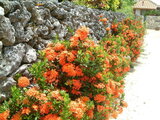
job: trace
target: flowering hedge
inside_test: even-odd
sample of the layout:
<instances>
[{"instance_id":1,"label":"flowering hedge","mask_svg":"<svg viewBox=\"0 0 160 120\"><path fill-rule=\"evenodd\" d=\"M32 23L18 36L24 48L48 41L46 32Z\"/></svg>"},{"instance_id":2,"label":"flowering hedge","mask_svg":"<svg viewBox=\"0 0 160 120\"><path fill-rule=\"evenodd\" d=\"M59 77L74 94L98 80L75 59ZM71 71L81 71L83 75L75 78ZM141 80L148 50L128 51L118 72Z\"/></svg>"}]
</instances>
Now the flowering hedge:
<instances>
[{"instance_id":1,"label":"flowering hedge","mask_svg":"<svg viewBox=\"0 0 160 120\"><path fill-rule=\"evenodd\" d=\"M8 100L2 103L0 107L0 120L8 120L6 119L15 120L93 120L108 120L111 118L116 118L123 111L123 107L127 107L127 103L123 101L124 97L124 78L126 74L130 69L131 60L135 61L139 55L142 43L141 39L143 35L139 34L138 30L142 30L141 26L139 22L127 19L122 22L112 24L111 28L106 28L108 35L100 41L96 43L90 38L88 38L89 33L89 29L83 26L78 29L69 41L55 41L47 46L44 50L40 52L40 58L38 62L34 64L29 69L31 76L29 77L16 75L17 82L17 86L12 87L11 92L12 97ZM99 21L107 22L107 18L103 18Z\"/></svg>"}]
</instances>

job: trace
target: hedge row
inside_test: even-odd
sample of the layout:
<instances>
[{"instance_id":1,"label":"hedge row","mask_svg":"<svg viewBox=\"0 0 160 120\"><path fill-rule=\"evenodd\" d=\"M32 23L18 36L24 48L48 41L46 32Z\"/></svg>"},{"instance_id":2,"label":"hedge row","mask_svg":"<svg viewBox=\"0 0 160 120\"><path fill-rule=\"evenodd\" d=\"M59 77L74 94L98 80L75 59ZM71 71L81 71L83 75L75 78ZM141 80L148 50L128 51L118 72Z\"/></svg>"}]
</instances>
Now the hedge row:
<instances>
[{"instance_id":1,"label":"hedge row","mask_svg":"<svg viewBox=\"0 0 160 120\"><path fill-rule=\"evenodd\" d=\"M29 69L31 76L22 76L19 74L14 78L17 79L17 86L12 86L12 96L6 101L1 104L0 109L0 120L70 120L108 120L111 118L117 118L118 114L122 113L123 107L127 107L127 104L124 100L124 87L125 85L124 78L126 74L130 69L131 63L135 61L140 54L143 41L144 30L142 25L139 21L127 19L124 21L112 24L110 28L106 28L107 34L101 41L97 42L88 37L90 29L84 26L80 27L68 41L61 41L57 40L47 46L44 50L40 52L40 57L39 61L32 65ZM100 21L106 25L107 19L101 16Z\"/></svg>"}]
</instances>

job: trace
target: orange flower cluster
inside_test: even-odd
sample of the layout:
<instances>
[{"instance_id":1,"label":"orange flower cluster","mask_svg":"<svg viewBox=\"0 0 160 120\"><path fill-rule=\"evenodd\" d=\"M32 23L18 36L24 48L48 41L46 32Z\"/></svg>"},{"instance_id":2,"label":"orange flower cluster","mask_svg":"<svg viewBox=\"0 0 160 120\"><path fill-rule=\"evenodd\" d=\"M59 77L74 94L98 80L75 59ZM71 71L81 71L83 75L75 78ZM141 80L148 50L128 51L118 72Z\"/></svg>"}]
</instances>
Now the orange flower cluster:
<instances>
[{"instance_id":1,"label":"orange flower cluster","mask_svg":"<svg viewBox=\"0 0 160 120\"><path fill-rule=\"evenodd\" d=\"M97 103L104 102L106 100L106 96L104 96L100 94L99 94L95 96L94 99Z\"/></svg>"},{"instance_id":2,"label":"orange flower cluster","mask_svg":"<svg viewBox=\"0 0 160 120\"><path fill-rule=\"evenodd\" d=\"M57 82L58 80L57 81L58 73L56 70L47 70L49 71L45 72L43 76L46 78L46 82L48 83Z\"/></svg>"},{"instance_id":3,"label":"orange flower cluster","mask_svg":"<svg viewBox=\"0 0 160 120\"><path fill-rule=\"evenodd\" d=\"M44 115L42 114L48 114L50 111L51 110L53 109L52 103L51 102L47 102L41 105L40 106L40 114Z\"/></svg>"},{"instance_id":4,"label":"orange flower cluster","mask_svg":"<svg viewBox=\"0 0 160 120\"><path fill-rule=\"evenodd\" d=\"M60 94L58 90L54 91L52 91L51 94L52 97L58 100L63 100L63 98Z\"/></svg>"},{"instance_id":5,"label":"orange flower cluster","mask_svg":"<svg viewBox=\"0 0 160 120\"><path fill-rule=\"evenodd\" d=\"M108 19L106 18L102 18L98 20L102 22L104 23L102 24L107 24Z\"/></svg>"},{"instance_id":6,"label":"orange flower cluster","mask_svg":"<svg viewBox=\"0 0 160 120\"><path fill-rule=\"evenodd\" d=\"M127 43L127 47L131 50L129 50L131 55L130 54L132 62L135 62L136 60L139 56L141 52L141 47L143 43L144 30L143 26L141 22L137 20L125 19L125 20L116 24L113 24L111 28L113 32L114 35L118 35L117 34L121 35L124 39L124 41Z\"/></svg>"},{"instance_id":7,"label":"orange flower cluster","mask_svg":"<svg viewBox=\"0 0 160 120\"><path fill-rule=\"evenodd\" d=\"M18 80L18 86L21 87L26 87L30 85L30 80L26 77L20 77Z\"/></svg>"},{"instance_id":8,"label":"orange flower cluster","mask_svg":"<svg viewBox=\"0 0 160 120\"><path fill-rule=\"evenodd\" d=\"M56 114L50 114L46 115L46 116L41 118L40 120L63 120Z\"/></svg>"},{"instance_id":9,"label":"orange flower cluster","mask_svg":"<svg viewBox=\"0 0 160 120\"><path fill-rule=\"evenodd\" d=\"M62 71L68 74L66 75L68 76L74 76L72 77L76 76L75 65L71 63L68 63L66 64L62 67Z\"/></svg>"},{"instance_id":10,"label":"orange flower cluster","mask_svg":"<svg viewBox=\"0 0 160 120\"><path fill-rule=\"evenodd\" d=\"M20 111L16 113L12 116L11 120L22 120L21 113Z\"/></svg>"},{"instance_id":11,"label":"orange flower cluster","mask_svg":"<svg viewBox=\"0 0 160 120\"><path fill-rule=\"evenodd\" d=\"M88 28L84 26L82 26L82 27L76 30L75 35L76 36L78 36L80 40L84 40L88 37L89 33L89 28Z\"/></svg>"},{"instance_id":12,"label":"orange flower cluster","mask_svg":"<svg viewBox=\"0 0 160 120\"><path fill-rule=\"evenodd\" d=\"M86 108L86 104L82 101L80 100L82 99L78 99L75 101L71 101L69 105L70 107L70 111L72 112L73 116L74 116L79 119L81 119L85 113L87 109Z\"/></svg>"},{"instance_id":13,"label":"orange flower cluster","mask_svg":"<svg viewBox=\"0 0 160 120\"><path fill-rule=\"evenodd\" d=\"M7 110L2 113L0 113L0 120L7 120L8 117L10 112L11 111Z\"/></svg>"}]
</instances>

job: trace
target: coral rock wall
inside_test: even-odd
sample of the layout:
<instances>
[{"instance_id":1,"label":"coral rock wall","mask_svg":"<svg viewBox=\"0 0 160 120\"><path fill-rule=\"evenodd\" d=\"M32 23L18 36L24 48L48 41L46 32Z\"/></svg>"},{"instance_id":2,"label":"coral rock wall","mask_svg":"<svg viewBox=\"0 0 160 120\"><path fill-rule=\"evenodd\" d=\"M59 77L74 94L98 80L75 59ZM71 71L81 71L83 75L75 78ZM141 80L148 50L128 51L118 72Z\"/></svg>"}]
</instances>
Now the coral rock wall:
<instances>
[{"instance_id":1,"label":"coral rock wall","mask_svg":"<svg viewBox=\"0 0 160 120\"><path fill-rule=\"evenodd\" d=\"M146 16L146 22L145 20L146 24L146 28L149 29L155 29L160 30L160 16Z\"/></svg>"},{"instance_id":2,"label":"coral rock wall","mask_svg":"<svg viewBox=\"0 0 160 120\"><path fill-rule=\"evenodd\" d=\"M11 86L15 84L16 81L13 79L13 75L15 75L18 71L26 75L28 74L27 68L34 62L37 60L37 51L43 49L46 45L48 43L55 39L58 34L60 40L66 40L70 38L71 34L68 29L76 30L79 26L84 25L90 28L91 37L96 41L101 39L106 33L105 27L99 20L99 15L102 14L109 19L108 24L109 27L113 20L121 21L125 18L124 14L107 11L88 8L81 6L75 5L69 2L63 2L59 3L55 0L40 0L42 1L34 0L0 0L0 100L6 99L9 95L9 91Z\"/></svg>"}]
</instances>

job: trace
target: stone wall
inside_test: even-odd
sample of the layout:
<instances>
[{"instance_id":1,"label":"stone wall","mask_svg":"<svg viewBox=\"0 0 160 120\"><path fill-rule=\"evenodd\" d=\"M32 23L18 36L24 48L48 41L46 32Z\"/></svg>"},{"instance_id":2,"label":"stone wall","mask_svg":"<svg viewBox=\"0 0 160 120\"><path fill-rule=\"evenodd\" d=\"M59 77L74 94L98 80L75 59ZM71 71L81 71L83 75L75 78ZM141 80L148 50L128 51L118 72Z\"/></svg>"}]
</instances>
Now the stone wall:
<instances>
[{"instance_id":1,"label":"stone wall","mask_svg":"<svg viewBox=\"0 0 160 120\"><path fill-rule=\"evenodd\" d=\"M69 2L65 2L59 3L55 0L41 0L43 1L35 0L0 0L0 60L0 96L1 100L6 98L9 94L10 87L16 83L12 76L19 72L27 76L28 74L27 68L33 63L37 60L37 50L43 49L46 45L48 43L52 41L58 35L60 40L68 40L72 34L68 32L69 28L76 30L79 26L84 25L90 28L91 37L96 41L101 39L106 33L105 27L102 23L98 21L99 19L98 15L102 14L109 19L107 26L110 26L111 22L114 20L122 21L125 17L124 14L112 12L101 10L92 9L80 6L74 4Z\"/></svg>"},{"instance_id":2,"label":"stone wall","mask_svg":"<svg viewBox=\"0 0 160 120\"><path fill-rule=\"evenodd\" d=\"M147 16L146 19L146 28L151 29L160 29L160 16Z\"/></svg>"}]
</instances>

